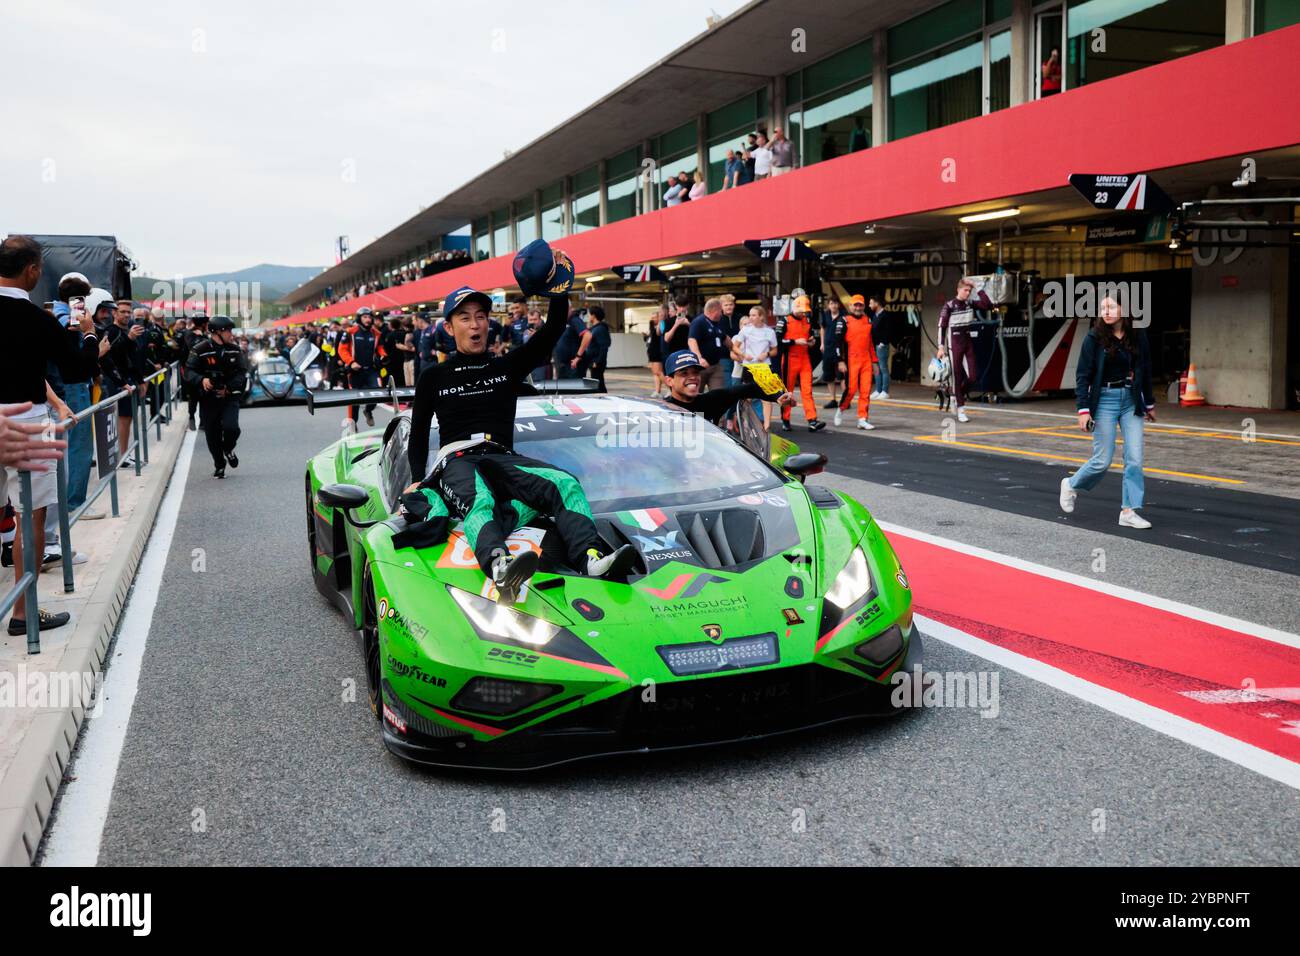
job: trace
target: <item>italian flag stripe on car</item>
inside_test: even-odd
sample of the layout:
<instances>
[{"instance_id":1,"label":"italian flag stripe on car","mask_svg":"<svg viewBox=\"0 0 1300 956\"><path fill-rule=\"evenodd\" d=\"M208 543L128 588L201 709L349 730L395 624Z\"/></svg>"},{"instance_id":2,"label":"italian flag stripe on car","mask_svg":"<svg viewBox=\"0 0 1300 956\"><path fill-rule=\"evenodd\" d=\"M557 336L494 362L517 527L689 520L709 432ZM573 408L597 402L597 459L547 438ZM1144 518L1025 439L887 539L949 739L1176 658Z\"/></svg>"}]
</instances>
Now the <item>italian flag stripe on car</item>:
<instances>
[{"instance_id":1,"label":"italian flag stripe on car","mask_svg":"<svg viewBox=\"0 0 1300 956\"><path fill-rule=\"evenodd\" d=\"M661 527L666 521L667 517L661 509L643 509L616 513L619 521L625 524L638 527L646 531L654 531Z\"/></svg>"}]
</instances>

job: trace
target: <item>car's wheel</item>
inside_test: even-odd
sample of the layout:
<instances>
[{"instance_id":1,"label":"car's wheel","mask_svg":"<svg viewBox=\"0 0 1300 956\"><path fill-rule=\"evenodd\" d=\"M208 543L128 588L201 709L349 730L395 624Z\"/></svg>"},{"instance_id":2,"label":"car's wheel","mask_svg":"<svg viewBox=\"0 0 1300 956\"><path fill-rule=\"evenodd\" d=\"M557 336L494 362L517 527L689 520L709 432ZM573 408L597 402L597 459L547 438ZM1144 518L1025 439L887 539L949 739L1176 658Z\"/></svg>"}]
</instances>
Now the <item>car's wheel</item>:
<instances>
[{"instance_id":1,"label":"car's wheel","mask_svg":"<svg viewBox=\"0 0 1300 956\"><path fill-rule=\"evenodd\" d=\"M367 566L363 575L363 599L364 603L362 628L363 650L368 688L368 695L370 708L376 719L381 719L382 703L378 617L374 589L369 567Z\"/></svg>"}]
</instances>

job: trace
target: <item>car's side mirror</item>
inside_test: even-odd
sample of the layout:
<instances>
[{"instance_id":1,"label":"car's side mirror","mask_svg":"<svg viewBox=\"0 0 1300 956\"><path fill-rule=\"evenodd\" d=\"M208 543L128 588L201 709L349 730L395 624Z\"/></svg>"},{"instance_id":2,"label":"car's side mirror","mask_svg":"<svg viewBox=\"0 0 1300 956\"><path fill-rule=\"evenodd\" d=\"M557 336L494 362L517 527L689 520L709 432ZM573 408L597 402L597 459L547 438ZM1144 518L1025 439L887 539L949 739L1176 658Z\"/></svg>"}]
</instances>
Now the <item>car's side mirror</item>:
<instances>
[{"instance_id":1,"label":"car's side mirror","mask_svg":"<svg viewBox=\"0 0 1300 956\"><path fill-rule=\"evenodd\" d=\"M370 496L365 489L355 484L336 483L323 486L317 491L317 497L320 502L328 507L343 510L345 519L356 527L368 527L378 522L358 522L351 516L351 510L367 504Z\"/></svg>"},{"instance_id":2,"label":"car's side mirror","mask_svg":"<svg viewBox=\"0 0 1300 956\"><path fill-rule=\"evenodd\" d=\"M787 472L796 476L802 483L808 476L821 473L828 461L827 456L821 453L805 452L790 456L786 459L782 466Z\"/></svg>"}]
</instances>

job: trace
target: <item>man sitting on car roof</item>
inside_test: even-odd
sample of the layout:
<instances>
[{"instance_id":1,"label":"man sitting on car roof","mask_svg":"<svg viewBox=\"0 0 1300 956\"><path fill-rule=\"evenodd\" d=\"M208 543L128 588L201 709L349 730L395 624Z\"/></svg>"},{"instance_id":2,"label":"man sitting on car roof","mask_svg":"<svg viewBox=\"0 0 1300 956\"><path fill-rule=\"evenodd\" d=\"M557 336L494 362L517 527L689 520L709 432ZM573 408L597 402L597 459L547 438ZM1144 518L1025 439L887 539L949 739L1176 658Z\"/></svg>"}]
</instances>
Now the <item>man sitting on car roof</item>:
<instances>
[{"instance_id":1,"label":"man sitting on car roof","mask_svg":"<svg viewBox=\"0 0 1300 956\"><path fill-rule=\"evenodd\" d=\"M522 456L513 451L514 422L520 386L537 366L546 363L566 323L573 268L567 256L538 239L520 251L513 262L516 280L524 295L544 294L552 297L546 322L526 343L502 356L489 350L490 296L465 286L455 291L444 302L445 321L455 338L456 350L446 361L423 370L414 397L408 452L412 475L428 476L407 489L408 493L435 489L446 509L463 519L463 531L484 573L494 581L503 599L512 602L518 589L535 572L540 557L531 550L510 557L505 538L524 518L517 505L551 517L565 546L570 566L593 576L623 575L636 559L631 544L603 556L599 552L600 541L586 496L574 475L545 463ZM428 441L435 414L442 446L430 460ZM436 508L433 495L424 494L430 506Z\"/></svg>"}]
</instances>

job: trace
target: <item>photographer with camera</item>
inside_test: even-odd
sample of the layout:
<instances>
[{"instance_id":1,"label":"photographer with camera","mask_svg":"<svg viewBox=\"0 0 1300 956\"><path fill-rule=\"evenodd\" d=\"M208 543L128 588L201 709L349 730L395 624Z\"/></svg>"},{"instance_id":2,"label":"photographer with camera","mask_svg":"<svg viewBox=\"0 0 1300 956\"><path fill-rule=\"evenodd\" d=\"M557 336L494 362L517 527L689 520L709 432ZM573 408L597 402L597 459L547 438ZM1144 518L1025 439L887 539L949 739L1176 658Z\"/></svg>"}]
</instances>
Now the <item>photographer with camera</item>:
<instances>
[{"instance_id":1,"label":"photographer with camera","mask_svg":"<svg viewBox=\"0 0 1300 956\"><path fill-rule=\"evenodd\" d=\"M208 448L214 462L214 478L225 479L226 464L236 469L240 463L235 450L240 433L239 418L240 400L246 390L248 369L244 353L235 341L233 320L224 316L213 316L208 323L209 337L196 343L188 357L185 375L186 381L198 392L202 426Z\"/></svg>"}]
</instances>

